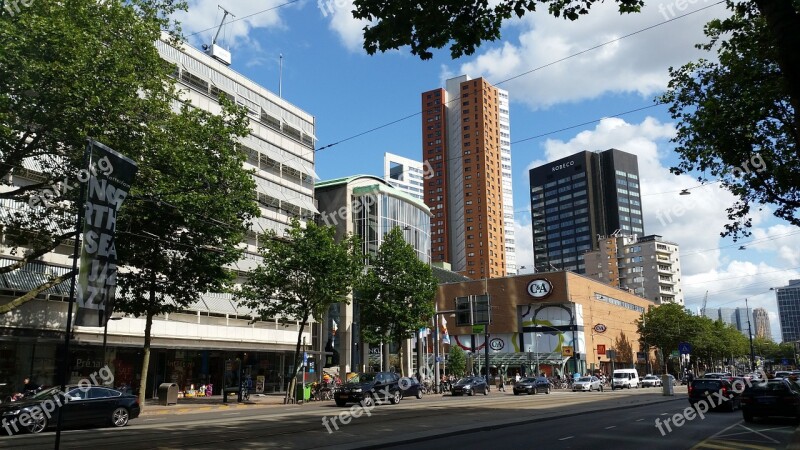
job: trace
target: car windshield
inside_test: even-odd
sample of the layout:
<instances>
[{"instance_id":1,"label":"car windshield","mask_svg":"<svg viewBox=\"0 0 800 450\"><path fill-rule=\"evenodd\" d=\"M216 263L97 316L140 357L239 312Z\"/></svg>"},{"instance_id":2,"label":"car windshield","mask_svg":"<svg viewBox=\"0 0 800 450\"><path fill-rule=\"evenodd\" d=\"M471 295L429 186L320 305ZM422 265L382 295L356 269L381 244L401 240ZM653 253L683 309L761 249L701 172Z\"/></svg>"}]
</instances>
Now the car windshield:
<instances>
[{"instance_id":1,"label":"car windshield","mask_svg":"<svg viewBox=\"0 0 800 450\"><path fill-rule=\"evenodd\" d=\"M628 378L628 374L626 373L614 373L614 378Z\"/></svg>"},{"instance_id":2,"label":"car windshield","mask_svg":"<svg viewBox=\"0 0 800 450\"><path fill-rule=\"evenodd\" d=\"M589 377L582 377L577 381L582 382L590 382L591 380L591 378Z\"/></svg>"},{"instance_id":3,"label":"car windshield","mask_svg":"<svg viewBox=\"0 0 800 450\"><path fill-rule=\"evenodd\" d=\"M458 380L457 384L469 384L473 382L473 379L470 377L466 377Z\"/></svg>"},{"instance_id":4,"label":"car windshield","mask_svg":"<svg viewBox=\"0 0 800 450\"><path fill-rule=\"evenodd\" d=\"M528 377L529 378L524 378L520 379L519 383L532 383L536 381L536 380L537 379Z\"/></svg>"},{"instance_id":5,"label":"car windshield","mask_svg":"<svg viewBox=\"0 0 800 450\"><path fill-rule=\"evenodd\" d=\"M655 376L654 376L650 375L652 376L647 376L643 379L648 380L654 380L659 379Z\"/></svg>"},{"instance_id":6,"label":"car windshield","mask_svg":"<svg viewBox=\"0 0 800 450\"><path fill-rule=\"evenodd\" d=\"M51 398L62 391L60 389L59 387L51 387L36 394L32 397L30 398L36 399L40 399Z\"/></svg>"},{"instance_id":7,"label":"car windshield","mask_svg":"<svg viewBox=\"0 0 800 450\"><path fill-rule=\"evenodd\" d=\"M358 383L367 383L375 381L376 375L371 373L359 373L350 380L351 382Z\"/></svg>"}]
</instances>

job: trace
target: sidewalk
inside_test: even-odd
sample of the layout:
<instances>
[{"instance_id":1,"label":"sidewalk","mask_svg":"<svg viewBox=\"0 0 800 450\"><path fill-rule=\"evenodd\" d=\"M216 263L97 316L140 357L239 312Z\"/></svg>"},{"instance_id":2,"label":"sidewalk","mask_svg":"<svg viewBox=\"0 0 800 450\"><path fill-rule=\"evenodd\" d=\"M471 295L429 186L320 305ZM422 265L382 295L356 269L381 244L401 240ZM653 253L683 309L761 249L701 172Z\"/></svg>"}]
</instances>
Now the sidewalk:
<instances>
[{"instance_id":1,"label":"sidewalk","mask_svg":"<svg viewBox=\"0 0 800 450\"><path fill-rule=\"evenodd\" d=\"M240 408L248 408L284 405L285 393L271 393L269 394L251 394L249 401L238 403L236 396L228 396L228 403L223 403L222 395L218 395L207 397L183 398L179 398L177 404L166 406L161 405L157 399L150 399L146 400L145 406L140 416L165 415L197 413L221 410L230 410Z\"/></svg>"}]
</instances>

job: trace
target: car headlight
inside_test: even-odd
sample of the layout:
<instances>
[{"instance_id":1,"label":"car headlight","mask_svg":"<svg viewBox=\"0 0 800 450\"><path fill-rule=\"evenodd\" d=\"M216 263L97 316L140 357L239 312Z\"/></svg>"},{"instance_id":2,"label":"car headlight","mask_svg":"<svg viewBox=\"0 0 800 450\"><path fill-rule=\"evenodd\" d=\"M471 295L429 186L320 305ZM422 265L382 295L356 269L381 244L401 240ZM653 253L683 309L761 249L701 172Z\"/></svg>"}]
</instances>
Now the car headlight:
<instances>
[{"instance_id":1,"label":"car headlight","mask_svg":"<svg viewBox=\"0 0 800 450\"><path fill-rule=\"evenodd\" d=\"M20 414L21 412L21 411L17 409L18 410L12 410L4 412L3 412L2 416L6 417L7 416L16 416Z\"/></svg>"},{"instance_id":2,"label":"car headlight","mask_svg":"<svg viewBox=\"0 0 800 450\"><path fill-rule=\"evenodd\" d=\"M473 387L470 385L464 385L464 389L470 389Z\"/></svg>"},{"instance_id":3,"label":"car headlight","mask_svg":"<svg viewBox=\"0 0 800 450\"><path fill-rule=\"evenodd\" d=\"M356 393L361 393L362 391L362 389L360 388L355 388L351 390L351 392Z\"/></svg>"}]
</instances>

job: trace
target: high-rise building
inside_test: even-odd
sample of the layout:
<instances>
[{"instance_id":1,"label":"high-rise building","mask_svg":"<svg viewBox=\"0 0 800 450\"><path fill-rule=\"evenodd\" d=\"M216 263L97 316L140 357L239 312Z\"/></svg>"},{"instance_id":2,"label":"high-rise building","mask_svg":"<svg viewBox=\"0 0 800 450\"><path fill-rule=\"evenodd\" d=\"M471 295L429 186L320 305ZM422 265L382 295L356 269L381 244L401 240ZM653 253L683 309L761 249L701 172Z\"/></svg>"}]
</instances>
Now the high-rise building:
<instances>
[{"instance_id":1,"label":"high-rise building","mask_svg":"<svg viewBox=\"0 0 800 450\"><path fill-rule=\"evenodd\" d=\"M789 284L785 287L775 288L778 307L778 312L781 330L781 338L783 342L795 342L800 340L800 279L790 280Z\"/></svg>"},{"instance_id":2,"label":"high-rise building","mask_svg":"<svg viewBox=\"0 0 800 450\"><path fill-rule=\"evenodd\" d=\"M682 292L678 244L664 240L658 235L643 236L617 234L608 237L598 236L599 248L584 254L585 272L588 276L602 280L615 287L626 289L657 303L671 303L684 304L684 296Z\"/></svg>"},{"instance_id":3,"label":"high-rise building","mask_svg":"<svg viewBox=\"0 0 800 450\"><path fill-rule=\"evenodd\" d=\"M746 336L753 332L755 337L757 331L755 315L758 309L754 310L745 308L738 307L736 308L706 308L705 316L715 321L719 320L725 324L733 327ZM767 329L769 329L769 322L767 316Z\"/></svg>"},{"instance_id":4,"label":"high-rise building","mask_svg":"<svg viewBox=\"0 0 800 450\"><path fill-rule=\"evenodd\" d=\"M586 268L583 258L584 252L600 248L596 236L608 236L619 233L642 236L644 232L639 183L638 161L636 156L616 149L600 152L585 151L530 169L532 225L534 249L534 264L537 271L567 270L585 274Z\"/></svg>"},{"instance_id":5,"label":"high-rise building","mask_svg":"<svg viewBox=\"0 0 800 450\"><path fill-rule=\"evenodd\" d=\"M757 308L753 310L754 328L754 333L755 337L764 338L772 340L772 336L770 322L768 313L766 309L762 308Z\"/></svg>"},{"instance_id":6,"label":"high-rise building","mask_svg":"<svg viewBox=\"0 0 800 450\"><path fill-rule=\"evenodd\" d=\"M425 203L431 208L432 261L450 263L453 270L474 279L500 277L516 273L514 243L514 230L510 157L510 131L508 121L508 93L494 87L482 78L473 80L465 75L445 81L447 86L422 93L422 157L430 171L424 185Z\"/></svg>"},{"instance_id":7,"label":"high-rise building","mask_svg":"<svg viewBox=\"0 0 800 450\"><path fill-rule=\"evenodd\" d=\"M384 180L390 185L408 194L417 199L424 201L423 189L425 173L421 162L386 152L384 155Z\"/></svg>"}]
</instances>

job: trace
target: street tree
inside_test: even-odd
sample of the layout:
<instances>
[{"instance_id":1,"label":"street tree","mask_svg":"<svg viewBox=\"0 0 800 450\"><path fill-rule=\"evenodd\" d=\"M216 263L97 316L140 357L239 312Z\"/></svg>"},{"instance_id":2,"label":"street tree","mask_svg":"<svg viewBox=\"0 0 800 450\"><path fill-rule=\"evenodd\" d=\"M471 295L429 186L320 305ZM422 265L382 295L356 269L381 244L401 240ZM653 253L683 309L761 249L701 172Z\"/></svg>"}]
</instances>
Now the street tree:
<instances>
[{"instance_id":1,"label":"street tree","mask_svg":"<svg viewBox=\"0 0 800 450\"><path fill-rule=\"evenodd\" d=\"M451 345L448 356L447 367L448 370L453 376L460 377L464 375L466 370L466 355L463 349L457 345Z\"/></svg>"},{"instance_id":2,"label":"street tree","mask_svg":"<svg viewBox=\"0 0 800 450\"><path fill-rule=\"evenodd\" d=\"M299 324L297 339L292 366L294 371L285 401L289 402L293 394L297 375L301 368L301 356L302 334L311 321L322 321L330 306L336 303L349 303L348 297L363 268L363 258L358 251L357 238L350 236L335 242L335 228L331 226L321 226L309 221L304 227L294 219L283 237L272 231L262 241L261 255L263 260L251 273L236 295L240 303L253 309L261 320L276 319L285 326Z\"/></svg>"},{"instance_id":3,"label":"street tree","mask_svg":"<svg viewBox=\"0 0 800 450\"><path fill-rule=\"evenodd\" d=\"M800 202L800 110L799 105L792 97L792 84L800 84L800 75L787 80L787 71L779 62L781 58L779 46L771 32L769 18L761 14L754 2L728 3L734 14L727 19L710 21L705 30L710 42L697 47L709 51L717 50L714 61L702 59L670 71L671 79L667 93L659 101L671 104L671 116L678 121L677 134L673 139L681 162L670 170L676 174L699 173L698 181L705 183L719 180L720 185L737 197L737 202L727 209L728 220L722 236L748 236L754 207L760 211L763 205L774 205L773 215L799 227L800 217L797 213ZM800 33L800 24L793 32Z\"/></svg>"},{"instance_id":4,"label":"street tree","mask_svg":"<svg viewBox=\"0 0 800 450\"><path fill-rule=\"evenodd\" d=\"M637 326L640 337L640 342L659 348L663 359L663 365L666 369L668 358L672 351L677 350L680 342L690 341L693 334L693 323L692 318L681 305L671 303L648 309L644 314L644 320L637 320Z\"/></svg>"},{"instance_id":5,"label":"street tree","mask_svg":"<svg viewBox=\"0 0 800 450\"><path fill-rule=\"evenodd\" d=\"M118 242L118 263L122 268L117 277L119 293L114 309L145 319L140 405L144 403L145 389L149 363L153 317L185 309L207 292L224 292L230 288L234 279L233 273L225 267L239 260L243 251L242 245L251 220L260 214L254 199L255 183L250 173L242 167L247 155L237 146L237 138L247 134L249 121L245 112L224 100L223 114L217 115L184 105L181 111L167 115L163 123L151 123L151 129L142 138L142 159L147 163L141 165L129 199L117 218Z\"/></svg>"},{"instance_id":6,"label":"street tree","mask_svg":"<svg viewBox=\"0 0 800 450\"><path fill-rule=\"evenodd\" d=\"M168 114L175 95L170 68L159 56L154 44L164 30L176 35L175 27L167 18L184 5L178 0L139 0L98 2L94 0L69 0L58 2L0 2L0 78L0 199L3 203L0 218L4 242L19 259L16 263L1 265L0 274L21 268L76 237L75 223L78 177L88 136L141 163L142 137ZM45 283L5 306L3 312L19 306L51 286L70 279L75 273L70 272Z\"/></svg>"},{"instance_id":7,"label":"street tree","mask_svg":"<svg viewBox=\"0 0 800 450\"><path fill-rule=\"evenodd\" d=\"M437 282L429 265L419 259L413 246L405 241L402 229L395 227L386 234L376 255L368 255L368 266L366 274L360 279L357 290L360 312L361 330L364 340L372 344L383 342L399 343L402 355L402 342L428 323L434 312L433 300L436 292Z\"/></svg>"},{"instance_id":8,"label":"street tree","mask_svg":"<svg viewBox=\"0 0 800 450\"><path fill-rule=\"evenodd\" d=\"M624 332L620 331L619 335L614 339L614 348L616 351L616 356L615 361L621 363L629 364L633 364L634 360L633 348L632 344L625 334Z\"/></svg>"}]
</instances>

